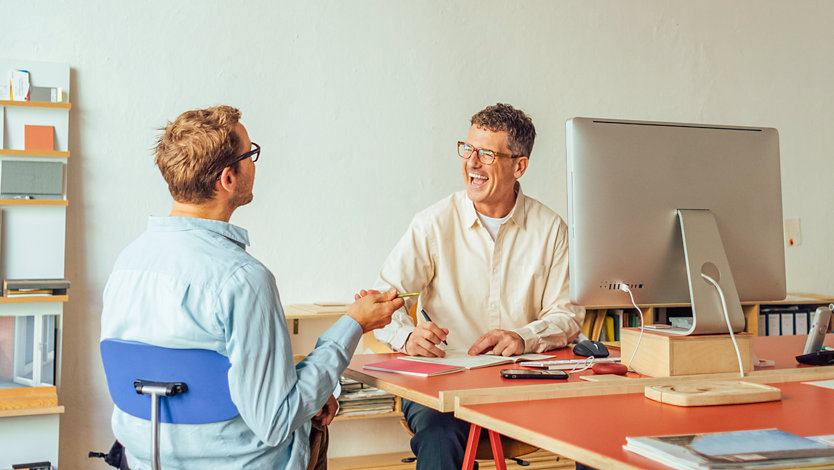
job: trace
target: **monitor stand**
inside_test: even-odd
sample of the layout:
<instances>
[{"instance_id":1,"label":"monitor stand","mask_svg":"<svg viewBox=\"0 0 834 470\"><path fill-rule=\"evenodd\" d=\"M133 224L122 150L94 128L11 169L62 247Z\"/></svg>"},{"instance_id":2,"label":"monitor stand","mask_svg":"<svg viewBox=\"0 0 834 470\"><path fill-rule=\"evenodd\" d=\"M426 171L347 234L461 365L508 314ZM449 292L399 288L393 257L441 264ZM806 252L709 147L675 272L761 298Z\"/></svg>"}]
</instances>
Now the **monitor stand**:
<instances>
[{"instance_id":1,"label":"monitor stand","mask_svg":"<svg viewBox=\"0 0 834 470\"><path fill-rule=\"evenodd\" d=\"M702 277L702 273L714 279L723 291L730 321L734 332L742 332L746 323L725 251L715 219L709 210L693 209L678 209L677 215L680 222L694 322L689 330L682 329L674 333L685 335L728 333L727 322L725 318L720 295L715 287Z\"/></svg>"}]
</instances>

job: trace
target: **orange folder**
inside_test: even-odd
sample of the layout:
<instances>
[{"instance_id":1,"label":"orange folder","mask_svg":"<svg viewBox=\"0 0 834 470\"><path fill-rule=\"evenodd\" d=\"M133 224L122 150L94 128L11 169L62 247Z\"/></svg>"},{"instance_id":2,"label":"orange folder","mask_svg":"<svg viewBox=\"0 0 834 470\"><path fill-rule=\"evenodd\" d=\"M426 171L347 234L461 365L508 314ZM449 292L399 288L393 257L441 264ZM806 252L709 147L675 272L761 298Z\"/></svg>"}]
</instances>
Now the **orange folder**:
<instances>
[{"instance_id":1,"label":"orange folder","mask_svg":"<svg viewBox=\"0 0 834 470\"><path fill-rule=\"evenodd\" d=\"M54 126L29 125L25 125L25 150L54 150Z\"/></svg>"}]
</instances>

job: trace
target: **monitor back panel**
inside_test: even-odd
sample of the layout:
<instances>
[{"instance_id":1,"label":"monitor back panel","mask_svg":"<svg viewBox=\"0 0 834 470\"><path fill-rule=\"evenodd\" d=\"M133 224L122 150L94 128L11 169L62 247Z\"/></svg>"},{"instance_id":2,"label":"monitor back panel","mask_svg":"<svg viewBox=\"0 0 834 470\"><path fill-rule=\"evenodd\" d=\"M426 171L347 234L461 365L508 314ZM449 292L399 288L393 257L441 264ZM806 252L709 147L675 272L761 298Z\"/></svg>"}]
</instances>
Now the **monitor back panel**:
<instances>
[{"instance_id":1,"label":"monitor back panel","mask_svg":"<svg viewBox=\"0 0 834 470\"><path fill-rule=\"evenodd\" d=\"M778 133L775 129L575 118L567 122L568 214L570 241L571 300L582 305L622 305L630 300L617 288L620 283L629 283L639 303L688 303L690 298L677 209L708 209L714 214L741 301L785 298L785 274Z\"/></svg>"}]
</instances>

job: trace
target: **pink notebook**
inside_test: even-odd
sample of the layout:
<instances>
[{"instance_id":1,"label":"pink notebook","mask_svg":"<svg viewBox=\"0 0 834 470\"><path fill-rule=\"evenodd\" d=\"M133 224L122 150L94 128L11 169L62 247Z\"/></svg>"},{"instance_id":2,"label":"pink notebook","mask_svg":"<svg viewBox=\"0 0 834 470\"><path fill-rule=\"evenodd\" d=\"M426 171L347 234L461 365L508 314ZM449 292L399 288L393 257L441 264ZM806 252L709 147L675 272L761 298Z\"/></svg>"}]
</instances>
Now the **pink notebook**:
<instances>
[{"instance_id":1,"label":"pink notebook","mask_svg":"<svg viewBox=\"0 0 834 470\"><path fill-rule=\"evenodd\" d=\"M427 363L397 359L391 359L391 360L364 365L363 368L373 370L396 373L427 377L437 375L462 371L466 369L463 367Z\"/></svg>"}]
</instances>

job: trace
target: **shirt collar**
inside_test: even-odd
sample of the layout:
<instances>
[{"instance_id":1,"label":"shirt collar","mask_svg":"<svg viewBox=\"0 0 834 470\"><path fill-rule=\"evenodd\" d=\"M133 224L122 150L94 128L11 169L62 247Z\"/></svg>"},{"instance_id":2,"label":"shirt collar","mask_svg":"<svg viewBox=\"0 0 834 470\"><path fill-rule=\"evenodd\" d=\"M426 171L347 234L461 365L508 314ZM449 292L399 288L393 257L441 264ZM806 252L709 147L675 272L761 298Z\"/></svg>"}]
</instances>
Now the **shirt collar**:
<instances>
[{"instance_id":1,"label":"shirt collar","mask_svg":"<svg viewBox=\"0 0 834 470\"><path fill-rule=\"evenodd\" d=\"M511 220L521 228L523 228L526 220L525 201L525 197L523 194L520 183L515 182L516 199L515 204L509 215L509 219ZM473 227L475 223L480 223L476 209L474 207L474 202L468 198L468 194L464 190L464 201L462 214L464 226L469 228Z\"/></svg>"},{"instance_id":2,"label":"shirt collar","mask_svg":"<svg viewBox=\"0 0 834 470\"><path fill-rule=\"evenodd\" d=\"M186 217L163 217L149 216L148 231L172 231L205 230L219 234L237 244L242 248L250 245L248 233L246 229L236 226L227 222L209 219Z\"/></svg>"}]
</instances>

